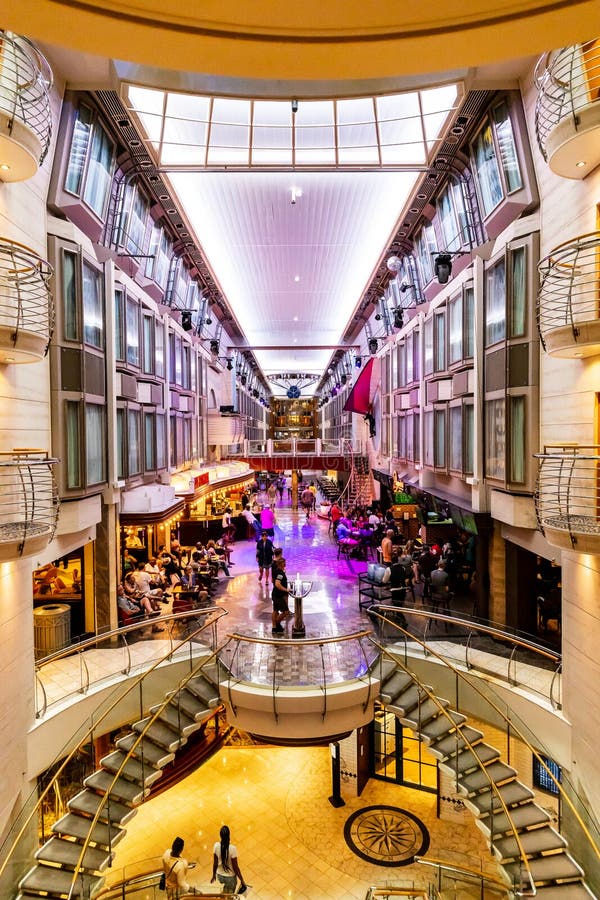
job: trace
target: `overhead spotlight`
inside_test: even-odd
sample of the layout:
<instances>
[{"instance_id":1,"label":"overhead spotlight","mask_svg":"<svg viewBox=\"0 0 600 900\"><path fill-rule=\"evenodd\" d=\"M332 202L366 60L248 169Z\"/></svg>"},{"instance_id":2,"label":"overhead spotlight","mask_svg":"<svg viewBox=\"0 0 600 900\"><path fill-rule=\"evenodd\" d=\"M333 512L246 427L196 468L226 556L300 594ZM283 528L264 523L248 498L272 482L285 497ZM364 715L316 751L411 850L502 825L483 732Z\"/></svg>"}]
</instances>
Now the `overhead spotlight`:
<instances>
[{"instance_id":1,"label":"overhead spotlight","mask_svg":"<svg viewBox=\"0 0 600 900\"><path fill-rule=\"evenodd\" d=\"M346 385L347 383L347 376L346 374L342 374L341 377L341 383L342 385Z\"/></svg>"},{"instance_id":2,"label":"overhead spotlight","mask_svg":"<svg viewBox=\"0 0 600 900\"><path fill-rule=\"evenodd\" d=\"M212 323L212 319L209 317L211 316L207 316L205 320L205 324L207 325L211 325Z\"/></svg>"},{"instance_id":3,"label":"overhead spotlight","mask_svg":"<svg viewBox=\"0 0 600 900\"><path fill-rule=\"evenodd\" d=\"M252 396L256 399L258 399L259 395L259 391L257 389L253 389L252 394Z\"/></svg>"},{"instance_id":4,"label":"overhead spotlight","mask_svg":"<svg viewBox=\"0 0 600 900\"><path fill-rule=\"evenodd\" d=\"M389 271L395 274L399 272L402 266L402 261L397 255L393 255L387 259L386 265Z\"/></svg>"},{"instance_id":5,"label":"overhead spotlight","mask_svg":"<svg viewBox=\"0 0 600 900\"><path fill-rule=\"evenodd\" d=\"M358 369L360 369L362 364L362 358L359 356L357 356L355 360L355 367Z\"/></svg>"},{"instance_id":6,"label":"overhead spotlight","mask_svg":"<svg viewBox=\"0 0 600 900\"><path fill-rule=\"evenodd\" d=\"M292 99L291 104L292 113L294 113L294 114L298 112L299 104L297 99Z\"/></svg>"},{"instance_id":7,"label":"overhead spotlight","mask_svg":"<svg viewBox=\"0 0 600 900\"><path fill-rule=\"evenodd\" d=\"M404 323L403 318L403 313L402 309L398 308L394 310L394 327L398 329L402 329Z\"/></svg>"},{"instance_id":8,"label":"overhead spotlight","mask_svg":"<svg viewBox=\"0 0 600 900\"><path fill-rule=\"evenodd\" d=\"M376 321L380 321L382 317L380 313L377 313L374 318L375 318Z\"/></svg>"},{"instance_id":9,"label":"overhead spotlight","mask_svg":"<svg viewBox=\"0 0 600 900\"><path fill-rule=\"evenodd\" d=\"M376 355L378 348L378 338L370 338L368 342L368 348L371 355Z\"/></svg>"},{"instance_id":10,"label":"overhead spotlight","mask_svg":"<svg viewBox=\"0 0 600 900\"><path fill-rule=\"evenodd\" d=\"M181 326L184 331L188 332L192 329L193 325L192 320L192 312L188 310L184 310L181 314Z\"/></svg>"},{"instance_id":11,"label":"overhead spotlight","mask_svg":"<svg viewBox=\"0 0 600 900\"><path fill-rule=\"evenodd\" d=\"M244 374L243 374L240 379L242 386L246 386L247 382L247 376Z\"/></svg>"},{"instance_id":12,"label":"overhead spotlight","mask_svg":"<svg viewBox=\"0 0 600 900\"><path fill-rule=\"evenodd\" d=\"M401 293L405 293L407 291L415 288L415 284L412 284L402 283L399 289Z\"/></svg>"},{"instance_id":13,"label":"overhead spotlight","mask_svg":"<svg viewBox=\"0 0 600 900\"><path fill-rule=\"evenodd\" d=\"M233 361L231 358L227 358L227 369L228 371L232 371L233 369Z\"/></svg>"},{"instance_id":14,"label":"overhead spotlight","mask_svg":"<svg viewBox=\"0 0 600 900\"><path fill-rule=\"evenodd\" d=\"M452 258L450 254L446 253L440 253L434 257L434 272L437 279L440 284L446 284L448 281L452 272Z\"/></svg>"},{"instance_id":15,"label":"overhead spotlight","mask_svg":"<svg viewBox=\"0 0 600 900\"><path fill-rule=\"evenodd\" d=\"M219 344L218 340L214 339L210 341L210 351L212 355L218 356L219 352Z\"/></svg>"}]
</instances>

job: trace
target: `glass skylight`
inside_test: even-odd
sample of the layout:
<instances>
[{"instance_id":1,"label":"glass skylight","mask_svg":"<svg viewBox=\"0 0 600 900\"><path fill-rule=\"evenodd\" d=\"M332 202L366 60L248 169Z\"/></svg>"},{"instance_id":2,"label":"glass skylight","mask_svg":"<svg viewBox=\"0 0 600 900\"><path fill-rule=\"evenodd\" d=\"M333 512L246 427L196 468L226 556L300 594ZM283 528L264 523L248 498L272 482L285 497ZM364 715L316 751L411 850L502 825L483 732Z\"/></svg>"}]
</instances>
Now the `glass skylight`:
<instances>
[{"instance_id":1,"label":"glass skylight","mask_svg":"<svg viewBox=\"0 0 600 900\"><path fill-rule=\"evenodd\" d=\"M462 93L458 84L449 84L429 89L382 96L335 100L300 100L295 114L289 100L265 101L231 98L214 98L139 87L128 83L123 88L125 103L139 121L158 164L169 168L274 167L350 167L423 166L427 164Z\"/></svg>"}]
</instances>

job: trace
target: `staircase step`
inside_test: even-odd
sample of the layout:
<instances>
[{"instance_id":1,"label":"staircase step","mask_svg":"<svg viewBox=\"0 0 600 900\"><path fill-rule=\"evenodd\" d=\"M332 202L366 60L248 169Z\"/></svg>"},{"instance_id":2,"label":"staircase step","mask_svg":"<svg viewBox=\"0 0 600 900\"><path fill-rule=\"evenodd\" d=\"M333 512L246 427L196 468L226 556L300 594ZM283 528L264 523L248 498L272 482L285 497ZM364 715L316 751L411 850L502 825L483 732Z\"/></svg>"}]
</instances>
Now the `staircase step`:
<instances>
[{"instance_id":1,"label":"staircase step","mask_svg":"<svg viewBox=\"0 0 600 900\"><path fill-rule=\"evenodd\" d=\"M439 759L443 759L459 750L465 749L467 739L471 745L475 745L483 739L483 733L470 726L465 726L458 730L453 732L429 745L429 751Z\"/></svg>"},{"instance_id":2,"label":"staircase step","mask_svg":"<svg viewBox=\"0 0 600 900\"><path fill-rule=\"evenodd\" d=\"M53 836L35 853L35 857L38 861L52 863L70 868L74 868L79 862L82 846L79 842ZM101 872L111 864L114 854L96 847L88 846L81 862L82 868L89 872Z\"/></svg>"},{"instance_id":3,"label":"staircase step","mask_svg":"<svg viewBox=\"0 0 600 900\"><path fill-rule=\"evenodd\" d=\"M534 792L517 780L513 780L504 785L499 786L496 791L488 790L464 799L464 804L478 817L489 815L490 809L497 810L503 808L498 793L500 794L506 806L509 808L534 798Z\"/></svg>"},{"instance_id":4,"label":"staircase step","mask_svg":"<svg viewBox=\"0 0 600 900\"><path fill-rule=\"evenodd\" d=\"M479 769L459 778L459 790L463 790L468 794L472 794L484 789L488 789L491 781L497 784L516 777L517 773L515 769L502 762L493 762L483 770Z\"/></svg>"},{"instance_id":5,"label":"staircase step","mask_svg":"<svg viewBox=\"0 0 600 900\"><path fill-rule=\"evenodd\" d=\"M586 885L578 882L572 882L567 884L559 885L541 886L537 888L536 897L542 900L597 900L596 895L592 893Z\"/></svg>"},{"instance_id":6,"label":"staircase step","mask_svg":"<svg viewBox=\"0 0 600 900\"><path fill-rule=\"evenodd\" d=\"M102 822L97 822L90 833L90 822L89 818L73 813L67 813L51 826L52 833L62 835L67 835L83 841L90 835L90 840L103 847L114 846L126 835L126 830L119 827L112 822L110 826Z\"/></svg>"},{"instance_id":7,"label":"staircase step","mask_svg":"<svg viewBox=\"0 0 600 900\"><path fill-rule=\"evenodd\" d=\"M19 890L36 893L41 892L47 895L66 895L70 894L71 898L77 896L90 896L101 888L105 880L103 876L96 876L83 873L78 873L75 877L72 871L54 866L44 865L37 865L30 870L19 883Z\"/></svg>"},{"instance_id":8,"label":"staircase step","mask_svg":"<svg viewBox=\"0 0 600 900\"><path fill-rule=\"evenodd\" d=\"M111 822L122 826L135 815L136 809L114 801L104 802L105 798L88 789L84 789L67 802L69 810L93 817L99 812L99 820L105 822Z\"/></svg>"},{"instance_id":9,"label":"staircase step","mask_svg":"<svg viewBox=\"0 0 600 900\"><path fill-rule=\"evenodd\" d=\"M500 759L500 751L485 743L481 743L472 749L461 750L458 755L452 754L439 763L440 769L452 776L458 772L459 776L473 769L478 769L481 764L486 765L492 761Z\"/></svg>"},{"instance_id":10,"label":"staircase step","mask_svg":"<svg viewBox=\"0 0 600 900\"><path fill-rule=\"evenodd\" d=\"M143 737L137 745L133 753L138 760L144 759L147 765L151 766L157 769L162 769L175 758L175 754L166 750L148 737ZM139 734L134 731L116 740L116 747L128 753L139 739Z\"/></svg>"},{"instance_id":11,"label":"staircase step","mask_svg":"<svg viewBox=\"0 0 600 900\"><path fill-rule=\"evenodd\" d=\"M176 694L173 694L174 702L178 703L183 711L190 717L199 723L211 713L211 709L203 698L197 696L192 692L184 688ZM178 699L175 702L175 697Z\"/></svg>"},{"instance_id":12,"label":"staircase step","mask_svg":"<svg viewBox=\"0 0 600 900\"><path fill-rule=\"evenodd\" d=\"M487 833L492 829L493 835L499 837L512 831L513 827L519 830L545 824L550 821L550 815L535 803L530 801L509 809L510 819L504 811L495 812L491 822L489 815L476 820L476 824Z\"/></svg>"},{"instance_id":13,"label":"staircase step","mask_svg":"<svg viewBox=\"0 0 600 900\"><path fill-rule=\"evenodd\" d=\"M187 742L184 736L177 733L160 720L155 720L149 727L147 733L151 740L164 748L170 752L175 752ZM151 717L146 717L133 724L133 729L139 733L143 732L151 721Z\"/></svg>"},{"instance_id":14,"label":"staircase step","mask_svg":"<svg viewBox=\"0 0 600 900\"><path fill-rule=\"evenodd\" d=\"M436 701L428 697L410 712L401 717L401 721L406 725L418 731L425 724L429 721L441 715L445 718L441 712L440 707L447 708L450 702L442 698L436 698Z\"/></svg>"},{"instance_id":15,"label":"staircase step","mask_svg":"<svg viewBox=\"0 0 600 900\"><path fill-rule=\"evenodd\" d=\"M104 793L110 793L112 806L113 800L131 806L139 806L143 801L145 796L149 796L149 789L145 789L133 782L120 777L115 780L114 773L104 770L99 770L84 779L83 783L86 788Z\"/></svg>"},{"instance_id":16,"label":"staircase step","mask_svg":"<svg viewBox=\"0 0 600 900\"><path fill-rule=\"evenodd\" d=\"M518 833L523 850L528 857L545 852L563 849L567 844L563 837L550 826L545 826ZM499 860L504 861L520 857L520 851L518 843L514 834L510 834L505 837L495 840L493 849Z\"/></svg>"},{"instance_id":17,"label":"staircase step","mask_svg":"<svg viewBox=\"0 0 600 900\"><path fill-rule=\"evenodd\" d=\"M452 726L451 721L455 725L463 725L467 720L465 715L453 710L447 710L446 715L437 717L424 725L419 733L425 744L429 745L450 733Z\"/></svg>"},{"instance_id":18,"label":"staircase step","mask_svg":"<svg viewBox=\"0 0 600 900\"><path fill-rule=\"evenodd\" d=\"M580 878L585 874L580 867L568 853L561 851L529 860L529 866L534 882L553 881ZM520 865L518 862L503 865L504 870L513 878L519 879L521 870ZM526 874L523 866L523 881L525 882Z\"/></svg>"},{"instance_id":19,"label":"staircase step","mask_svg":"<svg viewBox=\"0 0 600 900\"><path fill-rule=\"evenodd\" d=\"M390 705L402 715L405 715L417 706L420 699L425 699L427 695L423 692L422 688L413 681L404 691L398 694Z\"/></svg>"},{"instance_id":20,"label":"staircase step","mask_svg":"<svg viewBox=\"0 0 600 900\"><path fill-rule=\"evenodd\" d=\"M127 754L121 750L117 750L100 759L100 764L109 772L116 773L121 769L120 775L125 778L130 780L138 785L150 786L160 778L162 773L161 771L148 763L144 765L136 759L132 758L127 759Z\"/></svg>"},{"instance_id":21,"label":"staircase step","mask_svg":"<svg viewBox=\"0 0 600 900\"><path fill-rule=\"evenodd\" d=\"M179 732L186 737L190 734L197 730L200 726L194 719L187 716L183 709L178 709L176 705L170 703L165 706L158 704L150 708L150 712L154 715L158 712L158 718L161 722L165 723L173 730Z\"/></svg>"},{"instance_id":22,"label":"staircase step","mask_svg":"<svg viewBox=\"0 0 600 900\"><path fill-rule=\"evenodd\" d=\"M387 704L394 703L395 699L405 691L409 687L414 684L413 678L407 673L401 670L396 669L387 679L380 688L380 694L382 702Z\"/></svg>"}]
</instances>

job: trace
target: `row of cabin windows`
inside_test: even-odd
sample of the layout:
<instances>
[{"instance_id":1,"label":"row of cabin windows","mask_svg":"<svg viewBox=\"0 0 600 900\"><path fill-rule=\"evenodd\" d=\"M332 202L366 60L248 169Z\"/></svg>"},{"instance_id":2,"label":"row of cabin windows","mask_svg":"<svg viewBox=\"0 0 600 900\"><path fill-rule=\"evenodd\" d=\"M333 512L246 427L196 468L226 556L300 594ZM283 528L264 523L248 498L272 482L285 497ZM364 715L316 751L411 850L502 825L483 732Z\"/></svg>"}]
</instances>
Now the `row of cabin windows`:
<instances>
[{"instance_id":1,"label":"row of cabin windows","mask_svg":"<svg viewBox=\"0 0 600 900\"><path fill-rule=\"evenodd\" d=\"M485 475L489 479L516 484L525 484L527 480L527 404L524 394L487 400L484 404ZM468 475L474 473L474 406L471 401L457 404L437 406L423 413L423 462L426 466ZM392 453L395 457L416 463L420 462L420 412L412 411L393 417L392 422Z\"/></svg>"},{"instance_id":2,"label":"row of cabin windows","mask_svg":"<svg viewBox=\"0 0 600 900\"><path fill-rule=\"evenodd\" d=\"M523 182L513 127L507 102L503 101L492 109L471 145L471 165L478 203L484 220L510 195L523 188ZM434 257L441 251L456 252L473 244L474 236L472 232L470 202L465 193L465 181L450 181L437 201L437 215L434 223L425 224L415 238L415 256L419 278L423 288L434 279Z\"/></svg>"},{"instance_id":3,"label":"row of cabin windows","mask_svg":"<svg viewBox=\"0 0 600 900\"><path fill-rule=\"evenodd\" d=\"M136 258L146 257L143 270L146 278L153 281L165 292L169 291L171 305L178 308L195 310L199 307L200 287L192 278L182 259L174 256L172 243L166 230L151 218L149 200L136 182L125 183L118 219L116 245ZM116 166L116 148L94 112L84 105L80 105L76 113L65 180L65 191L80 198L103 223L106 219Z\"/></svg>"},{"instance_id":4,"label":"row of cabin windows","mask_svg":"<svg viewBox=\"0 0 600 900\"><path fill-rule=\"evenodd\" d=\"M507 249L506 255L486 271L484 307L484 339L486 349L506 339L516 339L526 336L528 313L531 303L528 297L528 253L526 245ZM449 299L447 307L437 309L425 322L423 328L423 376L439 373L474 358L474 291L472 285L466 285L458 295ZM392 356L392 389L401 388L421 380L420 330L416 327L408 334Z\"/></svg>"}]
</instances>

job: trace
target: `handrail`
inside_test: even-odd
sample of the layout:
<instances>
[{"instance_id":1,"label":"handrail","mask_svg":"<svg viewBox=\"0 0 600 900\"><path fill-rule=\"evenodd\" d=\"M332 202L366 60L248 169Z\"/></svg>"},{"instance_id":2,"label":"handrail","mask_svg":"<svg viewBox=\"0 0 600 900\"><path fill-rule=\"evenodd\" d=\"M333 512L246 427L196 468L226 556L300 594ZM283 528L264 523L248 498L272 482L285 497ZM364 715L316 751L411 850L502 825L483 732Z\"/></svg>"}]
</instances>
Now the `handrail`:
<instances>
[{"instance_id":1,"label":"handrail","mask_svg":"<svg viewBox=\"0 0 600 900\"><path fill-rule=\"evenodd\" d=\"M399 613L429 620L433 620L465 628L469 631L465 645L465 664L468 669L477 668L469 658L469 654L473 632L479 632L506 642L510 640L514 645L514 651L508 659L506 680L513 686L520 682L510 678L510 668L516 649L524 649L536 654L555 664L551 686L548 697L553 708L561 709L562 703L553 699L553 686L562 665L562 655L557 651L542 646L534 642L514 635L510 632L496 626L480 623L475 620L422 609L417 609L411 606L393 606L381 604L372 604L371 610L381 610L385 613ZM494 670L494 676L501 677L500 673ZM449 639L458 635L448 635ZM428 649L428 644L424 641L424 646ZM426 648L425 655L430 651Z\"/></svg>"},{"instance_id":2,"label":"handrail","mask_svg":"<svg viewBox=\"0 0 600 900\"><path fill-rule=\"evenodd\" d=\"M76 745L66 756L60 764L53 777L39 795L33 808L26 817L22 825L0 864L0 879L21 839L29 827L32 820L37 815L45 799L66 767L71 761L83 743L92 739L99 726L116 707L122 702L125 697L142 685L144 680L172 655L171 650L152 664L149 668L136 678L125 683L125 689L119 693L117 697L111 700L107 707L93 723ZM212 626L212 621L204 623L192 633L188 635L180 642L179 646L189 643L200 633L205 629ZM84 846L74 873L74 880L77 876L82 859L89 842L89 837ZM215 649L210 656L202 659L199 668L215 657L219 651ZM90 834L104 805L104 801L100 805L96 816L90 826ZM136 741L133 749L140 742ZM227 614L227 610L223 610L223 614ZM37 786L33 793L37 793ZM166 702L171 701L169 696Z\"/></svg>"},{"instance_id":3,"label":"handrail","mask_svg":"<svg viewBox=\"0 0 600 900\"><path fill-rule=\"evenodd\" d=\"M485 694L481 688L456 667L442 656L429 648L429 653L449 669L457 679L468 684L470 689L476 692L494 711L519 738L532 754L548 775L558 791L562 801L566 803L599 860L600 860L600 849L568 794L538 751L532 745L519 725L515 725L514 720L505 714L495 701ZM397 623L374 611L374 613L387 623L391 625L407 638L419 644L426 650L425 644ZM378 644L381 650L387 653L387 650Z\"/></svg>"},{"instance_id":4,"label":"handrail","mask_svg":"<svg viewBox=\"0 0 600 900\"><path fill-rule=\"evenodd\" d=\"M497 888L504 890L507 896L511 893L505 882L501 880L485 874L479 870L466 866L459 866L446 860L441 859L434 857L426 857L414 856L414 862L419 864L437 868L462 876L462 875L476 878Z\"/></svg>"},{"instance_id":5,"label":"handrail","mask_svg":"<svg viewBox=\"0 0 600 900\"><path fill-rule=\"evenodd\" d=\"M365 674L368 678L368 692L363 711L367 708L370 701L372 688L371 667L368 661L362 642L363 638L369 638L373 635L370 628L348 634L318 638L266 638L233 632L227 635L227 640L236 642L232 660L227 667L228 675L227 686L228 698L234 712L236 707L232 700L232 685L248 682L248 678L234 674L234 663L237 658L240 645L244 643L272 646L277 651L283 647L298 650L309 647L318 647L320 652L320 662L321 682L315 685L320 689L323 695L322 720L324 721L327 714L328 686L323 649L325 645L345 643L351 641L357 642L365 662ZM271 690L273 706L273 714L276 722L280 721L277 705L277 693L284 687L300 687L296 685L284 685L277 681L277 667L273 665L271 681ZM344 683L351 680L365 682L361 675L336 681L330 680L329 685ZM226 645L222 645L221 654ZM268 687L266 681L263 686Z\"/></svg>"},{"instance_id":6,"label":"handrail","mask_svg":"<svg viewBox=\"0 0 600 900\"><path fill-rule=\"evenodd\" d=\"M479 768L487 780L491 794L495 796L503 812L511 824L512 833L518 848L521 867L524 863L531 889L531 893L523 894L527 896L535 896L536 890L534 878L517 829L513 822L509 810L497 784L493 780L486 768L477 755L475 746L467 736L463 733L461 725L457 725L447 709L440 701L436 694L424 684L401 662L394 657L392 653L379 644L382 653L388 656L409 675L413 678L419 689L418 704L418 711L419 721L417 725L417 733L420 734L421 692L437 707L439 711L448 721L452 727L457 729L464 743L462 749L468 749L473 755L473 759L477 760ZM495 814L493 802L490 799L490 814L493 820ZM458 783L458 771L455 777ZM399 630L404 631L401 627L397 626Z\"/></svg>"},{"instance_id":7,"label":"handrail","mask_svg":"<svg viewBox=\"0 0 600 900\"><path fill-rule=\"evenodd\" d=\"M97 634L78 643L62 649L36 661L35 674L36 683L42 692L42 702L35 714L37 719L43 719L48 710L48 702L47 693L42 678L43 669L47 666L72 657L79 656L80 664L86 674L85 685L81 676L79 686L69 693L77 692L86 695L90 688L89 672L85 658L86 651L99 648L101 644L113 640L122 640L127 654L127 664L120 670L122 675L128 675L131 670L131 657L127 636L147 628L151 622L159 622L168 626L168 635L171 655L174 647L173 626L179 621L185 621L195 617L212 615L209 625L213 626L228 613L221 607L208 607L194 610L186 610L123 626ZM217 636L213 635L213 646ZM99 680L102 681L107 676L103 675ZM70 695L66 693L60 699ZM161 644L157 641L157 647Z\"/></svg>"}]
</instances>

